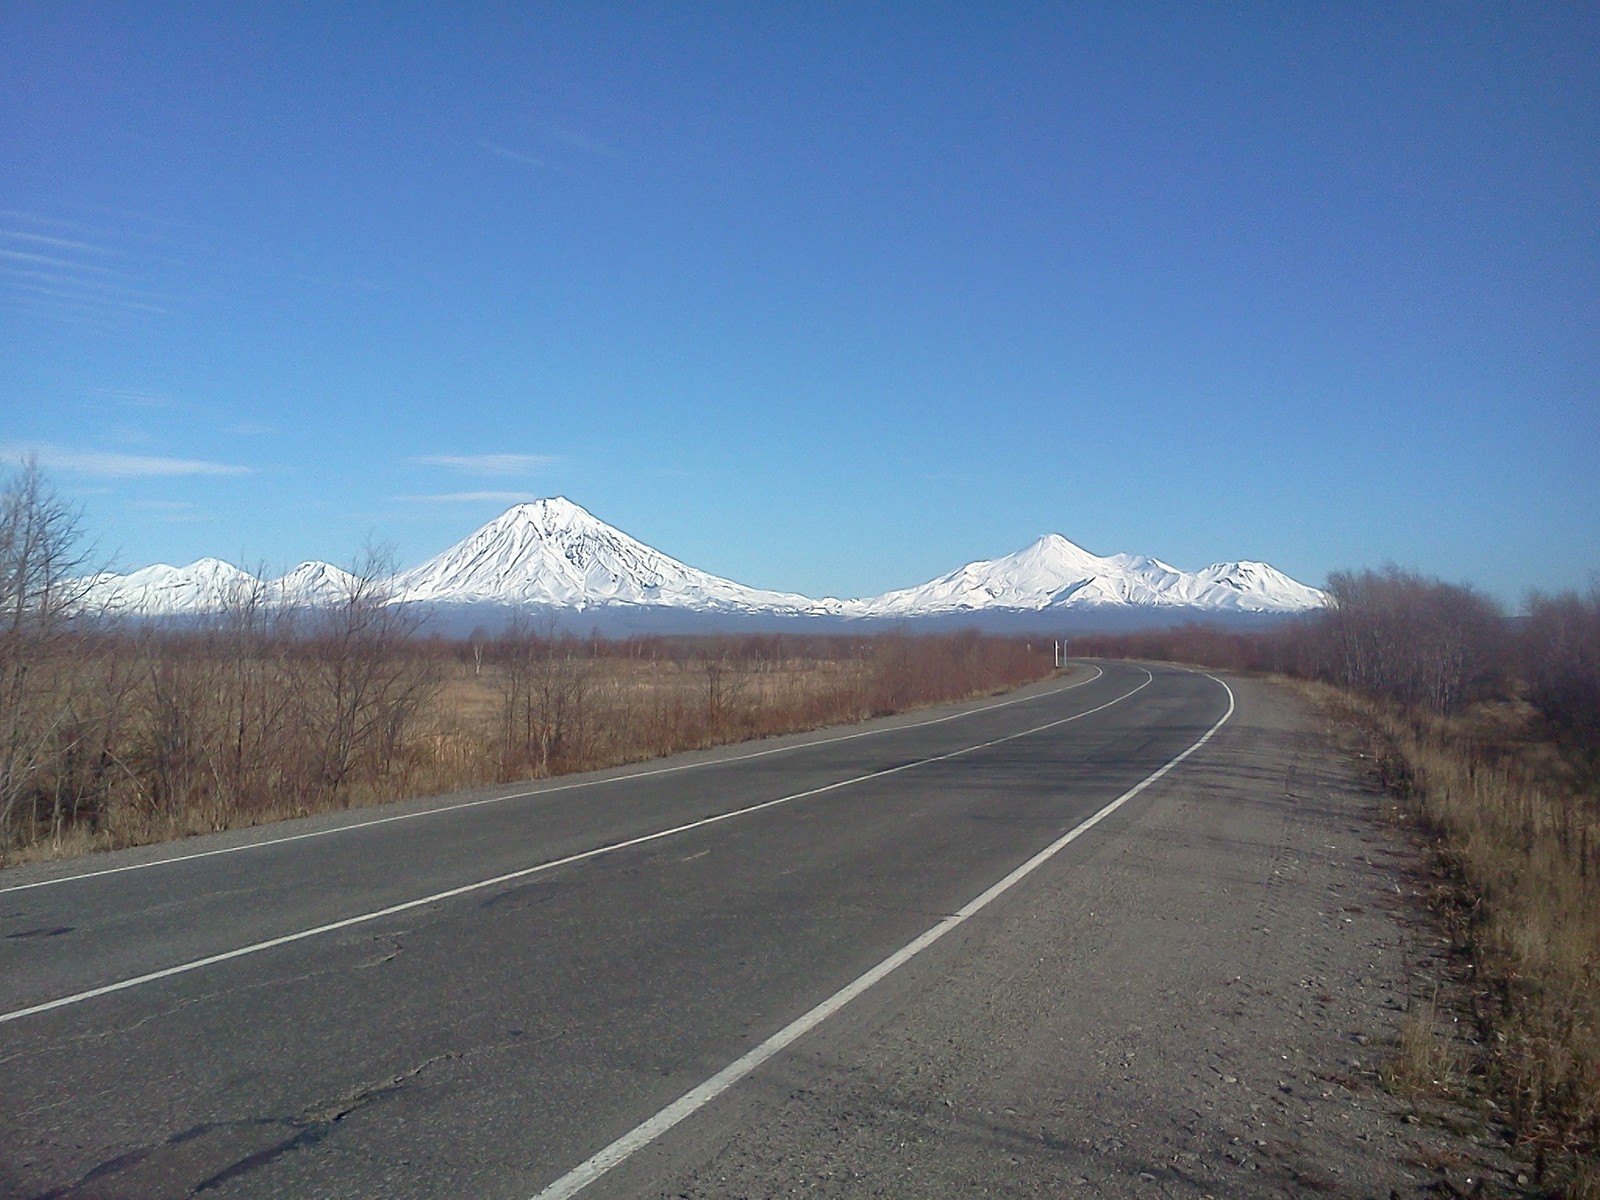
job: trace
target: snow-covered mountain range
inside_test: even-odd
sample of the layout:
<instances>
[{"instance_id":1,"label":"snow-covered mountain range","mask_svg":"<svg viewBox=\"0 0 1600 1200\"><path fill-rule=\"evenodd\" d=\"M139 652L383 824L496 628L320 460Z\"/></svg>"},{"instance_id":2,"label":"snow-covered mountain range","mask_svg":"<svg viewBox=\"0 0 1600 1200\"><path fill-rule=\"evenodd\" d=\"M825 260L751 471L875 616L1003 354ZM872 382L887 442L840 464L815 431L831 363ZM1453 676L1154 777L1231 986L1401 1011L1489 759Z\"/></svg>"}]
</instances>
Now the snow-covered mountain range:
<instances>
[{"instance_id":1,"label":"snow-covered mountain range","mask_svg":"<svg viewBox=\"0 0 1600 1200\"><path fill-rule=\"evenodd\" d=\"M1066 610L1170 612L1175 618L1213 614L1290 614L1324 606L1328 597L1261 562L1225 562L1191 573L1146 556L1090 554L1058 534L1046 535L1018 552L998 559L973 562L925 584L863 599L820 599L752 588L688 566L615 529L563 497L518 504L439 555L386 581L391 602L433 606L536 607L579 612L608 609L723 615L878 620L993 613L1046 613ZM91 601L108 609L149 617L220 611L238 597L253 594L268 602L317 606L349 594L354 577L326 563L307 562L278 579L261 580L223 561L205 558L182 568L160 564L124 575L101 575L92 580Z\"/></svg>"},{"instance_id":2,"label":"snow-covered mountain range","mask_svg":"<svg viewBox=\"0 0 1600 1200\"><path fill-rule=\"evenodd\" d=\"M305 562L279 578L262 579L219 559L206 557L181 568L159 563L124 575L101 574L88 581L87 600L94 607L126 614L144 616L167 616L221 611L244 601L274 605L292 604L315 607L347 597L356 581L349 573L325 562Z\"/></svg>"},{"instance_id":3,"label":"snow-covered mountain range","mask_svg":"<svg viewBox=\"0 0 1600 1200\"><path fill-rule=\"evenodd\" d=\"M1191 574L1153 558L1123 554L1098 558L1058 534L1048 534L1018 552L998 559L974 562L920 586L887 593L876 598L852 602L854 616L901 617L998 609L1033 611L1069 607L1190 608L1223 612L1291 613L1320 607L1327 602L1324 593L1295 581L1265 563L1245 561L1216 564Z\"/></svg>"}]
</instances>

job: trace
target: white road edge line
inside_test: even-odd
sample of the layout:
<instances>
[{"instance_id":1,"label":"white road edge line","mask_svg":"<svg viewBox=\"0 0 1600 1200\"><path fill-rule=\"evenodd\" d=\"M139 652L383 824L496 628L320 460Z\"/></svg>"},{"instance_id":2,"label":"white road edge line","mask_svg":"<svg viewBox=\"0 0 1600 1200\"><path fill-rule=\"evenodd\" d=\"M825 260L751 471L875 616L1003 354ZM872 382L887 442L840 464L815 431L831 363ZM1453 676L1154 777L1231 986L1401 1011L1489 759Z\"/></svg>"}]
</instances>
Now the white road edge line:
<instances>
[{"instance_id":1,"label":"white road edge line","mask_svg":"<svg viewBox=\"0 0 1600 1200\"><path fill-rule=\"evenodd\" d=\"M1232 716L1236 706L1233 693L1225 682L1207 674L1228 693L1228 708L1222 718L1191 746L1029 859L955 913L947 917L710 1078L536 1194L532 1200L566 1200L632 1156L704 1106L917 955L992 903L1068 845L1164 776L1207 743Z\"/></svg>"},{"instance_id":2,"label":"white road edge line","mask_svg":"<svg viewBox=\"0 0 1600 1200\"><path fill-rule=\"evenodd\" d=\"M824 745L944 723L1051 696L1095 682L1105 674L1098 666L1093 666L1096 674L1091 678L1027 696L1010 699L927 720L866 730L733 756L661 767L498 795L296 834L287 835L250 843L202 851L9 886L0 887L0 894L40 888L224 855L274 847L288 843L336 835L418 818L463 811L482 806L697 769L704 769Z\"/></svg>"},{"instance_id":3,"label":"white road edge line","mask_svg":"<svg viewBox=\"0 0 1600 1200\"><path fill-rule=\"evenodd\" d=\"M942 754L828 784L577 853L393 905L229 950L0 1014L2 1024L85 1001L425 906L631 847L638 846L781 805L984 749L1075 721L1111 707L1138 693L1153 682L1153 674L1145 669L1146 680L1137 687L1098 707L1012 734Z\"/></svg>"}]
</instances>

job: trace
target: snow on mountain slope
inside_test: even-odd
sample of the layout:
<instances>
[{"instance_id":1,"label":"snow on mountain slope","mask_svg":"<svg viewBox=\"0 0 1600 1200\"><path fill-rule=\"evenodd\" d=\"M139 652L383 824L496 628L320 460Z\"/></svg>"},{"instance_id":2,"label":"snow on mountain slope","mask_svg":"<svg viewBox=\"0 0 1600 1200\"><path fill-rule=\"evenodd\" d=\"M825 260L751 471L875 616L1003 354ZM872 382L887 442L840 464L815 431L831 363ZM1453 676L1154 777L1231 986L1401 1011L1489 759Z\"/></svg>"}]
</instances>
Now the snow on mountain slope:
<instances>
[{"instance_id":1,"label":"snow on mountain slope","mask_svg":"<svg viewBox=\"0 0 1600 1200\"><path fill-rule=\"evenodd\" d=\"M1183 607L1232 612L1292 612L1321 606L1326 600L1322 593L1295 582L1263 563L1223 563L1192 574L1152 558L1122 554L1103 558L1091 554L1058 534L1049 534L1014 554L999 559L976 561L923 585L845 604L848 614L866 617L914 616L1000 609L1036 611L1055 607Z\"/></svg>"},{"instance_id":2,"label":"snow on mountain slope","mask_svg":"<svg viewBox=\"0 0 1600 1200\"><path fill-rule=\"evenodd\" d=\"M407 602L529 604L581 609L598 605L632 604L727 612L819 613L837 611L838 602L749 588L688 566L607 525L562 496L517 505L438 556L393 579L394 599Z\"/></svg>"},{"instance_id":3,"label":"snow on mountain slope","mask_svg":"<svg viewBox=\"0 0 1600 1200\"><path fill-rule=\"evenodd\" d=\"M217 612L251 597L264 604L318 607L347 596L356 581L349 573L324 562L306 562L279 578L266 581L216 558L203 558L182 568L159 563L124 575L104 574L92 578L86 598L89 607L120 615L165 616Z\"/></svg>"},{"instance_id":4,"label":"snow on mountain slope","mask_svg":"<svg viewBox=\"0 0 1600 1200\"><path fill-rule=\"evenodd\" d=\"M102 574L94 578L87 592L86 601L90 606L117 614L141 616L164 616L222 610L233 599L259 586L259 581L249 573L220 560L207 557L183 567L157 564L123 575Z\"/></svg>"},{"instance_id":5,"label":"snow on mountain slope","mask_svg":"<svg viewBox=\"0 0 1600 1200\"><path fill-rule=\"evenodd\" d=\"M315 607L347 599L359 583L355 576L329 563L308 560L283 576L266 584L266 593L274 602Z\"/></svg>"},{"instance_id":6,"label":"snow on mountain slope","mask_svg":"<svg viewBox=\"0 0 1600 1200\"><path fill-rule=\"evenodd\" d=\"M1290 611L1326 607L1330 602L1326 593L1295 581L1264 562L1240 561L1213 565L1197 573L1197 577L1215 587L1230 589L1240 596L1239 608L1263 611Z\"/></svg>"},{"instance_id":7,"label":"snow on mountain slope","mask_svg":"<svg viewBox=\"0 0 1600 1200\"><path fill-rule=\"evenodd\" d=\"M1128 608L1192 609L1197 613L1290 613L1325 606L1328 597L1259 562L1228 562L1190 574L1154 558L1129 555L1095 556L1056 533L1045 536L1012 555L972 563L922 585L860 600L821 599L751 588L685 565L608 525L562 496L515 506L436 557L383 583L394 601L438 604L536 605L577 610L609 606L640 606L704 613L897 619L1001 610ZM158 564L123 576L102 575L92 582L89 602L125 614L159 616L216 611L253 592L267 603L315 607L347 597L356 580L327 563L306 562L280 578L266 583L227 563L208 558L181 568Z\"/></svg>"}]
</instances>

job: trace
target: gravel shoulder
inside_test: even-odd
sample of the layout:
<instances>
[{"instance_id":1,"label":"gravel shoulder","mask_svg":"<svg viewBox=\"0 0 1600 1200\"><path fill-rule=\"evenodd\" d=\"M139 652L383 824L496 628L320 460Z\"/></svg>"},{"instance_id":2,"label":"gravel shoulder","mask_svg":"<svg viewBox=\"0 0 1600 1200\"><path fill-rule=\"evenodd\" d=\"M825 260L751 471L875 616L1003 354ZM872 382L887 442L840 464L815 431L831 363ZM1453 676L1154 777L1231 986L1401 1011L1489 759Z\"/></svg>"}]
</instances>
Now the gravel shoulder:
<instances>
[{"instance_id":1,"label":"gravel shoulder","mask_svg":"<svg viewBox=\"0 0 1600 1200\"><path fill-rule=\"evenodd\" d=\"M963 930L903 969L694 1118L593 1186L585 1197L1275 1196L1404 1197L1517 1194L1516 1168L1496 1139L1462 1112L1416 1111L1380 1086L1379 1068L1396 1045L1406 1008L1438 943L1415 899L1414 850L1333 730L1287 689L1254 680L1231 680L1240 707L1212 744Z\"/></svg>"}]
</instances>

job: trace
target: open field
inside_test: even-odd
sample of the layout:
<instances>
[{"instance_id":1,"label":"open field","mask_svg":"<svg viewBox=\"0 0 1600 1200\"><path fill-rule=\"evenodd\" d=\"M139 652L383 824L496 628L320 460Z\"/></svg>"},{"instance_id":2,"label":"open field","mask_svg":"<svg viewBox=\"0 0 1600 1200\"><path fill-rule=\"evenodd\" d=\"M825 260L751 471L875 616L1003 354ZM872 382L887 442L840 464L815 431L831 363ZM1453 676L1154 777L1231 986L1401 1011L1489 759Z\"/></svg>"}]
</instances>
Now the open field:
<instances>
[{"instance_id":1,"label":"open field","mask_svg":"<svg viewBox=\"0 0 1600 1200\"><path fill-rule=\"evenodd\" d=\"M521 629L489 642L420 641L389 625L382 609L290 625L283 614L262 613L181 635L102 633L67 636L37 645L18 704L6 714L13 749L0 859L50 857L152 842L340 808L622 764L674 752L797 731L1005 689L1047 675L1054 667L1048 646L967 633L930 637L592 640L542 636Z\"/></svg>"}]
</instances>

